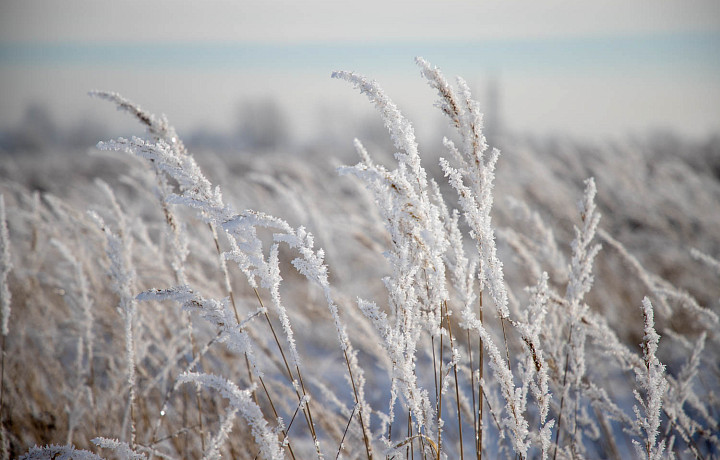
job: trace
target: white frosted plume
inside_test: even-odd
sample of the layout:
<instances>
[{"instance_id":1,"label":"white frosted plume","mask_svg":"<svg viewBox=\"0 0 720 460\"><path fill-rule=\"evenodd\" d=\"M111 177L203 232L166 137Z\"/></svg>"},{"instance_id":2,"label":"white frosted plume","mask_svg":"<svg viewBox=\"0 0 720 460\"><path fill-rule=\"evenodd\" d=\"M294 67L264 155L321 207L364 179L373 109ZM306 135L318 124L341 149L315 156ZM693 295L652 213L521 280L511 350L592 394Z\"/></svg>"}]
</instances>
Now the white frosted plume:
<instances>
[{"instance_id":1,"label":"white frosted plume","mask_svg":"<svg viewBox=\"0 0 720 460\"><path fill-rule=\"evenodd\" d=\"M284 458L277 435L272 430L263 416L262 412L252 399L253 389L241 390L233 383L223 378L213 375L188 372L179 377L180 381L214 389L220 392L222 396L228 400L232 408L238 411L249 425L256 443L260 450L261 457L265 459L280 459Z\"/></svg>"},{"instance_id":2,"label":"white frosted plume","mask_svg":"<svg viewBox=\"0 0 720 460\"><path fill-rule=\"evenodd\" d=\"M10 255L10 241L6 217L4 196L0 193L0 303L1 327L0 329L3 335L7 335L9 331L8 325L11 312L11 294L8 285L8 274L13 268Z\"/></svg>"}]
</instances>

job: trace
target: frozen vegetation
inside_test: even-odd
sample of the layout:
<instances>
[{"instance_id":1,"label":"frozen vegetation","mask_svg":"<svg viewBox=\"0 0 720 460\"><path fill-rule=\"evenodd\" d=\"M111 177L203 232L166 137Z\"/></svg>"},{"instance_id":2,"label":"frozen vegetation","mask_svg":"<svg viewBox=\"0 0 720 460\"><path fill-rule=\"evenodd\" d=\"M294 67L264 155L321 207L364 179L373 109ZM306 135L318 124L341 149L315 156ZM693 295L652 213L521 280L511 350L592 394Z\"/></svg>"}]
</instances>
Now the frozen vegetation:
<instances>
[{"instance_id":1,"label":"frozen vegetation","mask_svg":"<svg viewBox=\"0 0 720 460\"><path fill-rule=\"evenodd\" d=\"M334 72L333 77L355 88L376 107L396 152L374 151L355 139L356 164L342 165L332 152L301 156L281 152L230 156L188 151L172 124L119 95L97 91L91 95L136 118L145 136L102 141L89 156L33 158L5 157L0 172L0 298L2 321L2 450L4 458L413 458L417 459L712 458L720 457L720 324L720 140L699 145L662 138L592 146L566 141L508 141L502 153L486 143L481 112L462 78L450 83L436 67L418 58L417 63L449 124L440 156L418 145L412 124L375 81L350 72Z\"/></svg>"}]
</instances>

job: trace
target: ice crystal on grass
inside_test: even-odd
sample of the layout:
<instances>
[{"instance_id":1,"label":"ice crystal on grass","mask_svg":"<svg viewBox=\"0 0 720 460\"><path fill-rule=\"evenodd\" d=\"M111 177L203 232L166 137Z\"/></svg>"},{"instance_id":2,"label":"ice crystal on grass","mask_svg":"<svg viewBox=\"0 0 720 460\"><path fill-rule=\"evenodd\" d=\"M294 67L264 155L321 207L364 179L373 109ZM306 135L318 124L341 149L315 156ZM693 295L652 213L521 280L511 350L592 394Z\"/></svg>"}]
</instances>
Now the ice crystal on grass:
<instances>
[{"instance_id":1,"label":"ice crystal on grass","mask_svg":"<svg viewBox=\"0 0 720 460\"><path fill-rule=\"evenodd\" d=\"M583 430L577 429L578 419L582 415L580 411L581 401L581 383L586 373L586 345L587 329L580 324L588 314L589 308L583 300L593 285L593 261L602 247L598 244L591 244L595 236L601 215L596 210L595 202L596 188L594 179L590 178L585 181L586 186L582 200L577 203L583 227L575 227L575 237L571 243L571 259L569 269L569 278L564 299L567 306L568 323L567 340L564 352L565 368L562 379L561 408L558 418L558 437L563 424L573 426L567 430L575 435L574 445L583 445L579 437L583 437Z\"/></svg>"},{"instance_id":2,"label":"ice crystal on grass","mask_svg":"<svg viewBox=\"0 0 720 460\"><path fill-rule=\"evenodd\" d=\"M352 84L373 103L379 112L396 148L401 150L394 155L401 165L407 165L411 170L410 174L418 180L417 187L422 191L426 186L426 173L421 164L415 133L411 123L402 114L398 108L382 90L377 82L352 72L337 71L332 73L332 77L345 80Z\"/></svg>"},{"instance_id":3,"label":"ice crystal on grass","mask_svg":"<svg viewBox=\"0 0 720 460\"><path fill-rule=\"evenodd\" d=\"M584 296L590 291L594 279L592 274L593 262L601 248L600 244L590 245L594 238L601 215L596 210L596 206L594 201L597 191L594 180L591 178L585 181L586 188L582 199L578 204L578 208L582 222L582 228L575 228L575 238L571 244L572 258L570 265L570 278L566 292L566 298L572 309L579 307Z\"/></svg>"},{"instance_id":4,"label":"ice crystal on grass","mask_svg":"<svg viewBox=\"0 0 720 460\"><path fill-rule=\"evenodd\" d=\"M379 111L395 145L401 151L396 153L397 168L390 170L373 162L362 144L356 139L355 145L361 160L356 166L340 168L341 173L353 174L363 181L374 196L392 241L391 249L385 253L393 273L383 280L388 292L390 316L385 318L368 302L360 301L361 308L372 320L384 340L383 344L393 363L391 374L391 396L389 409L390 421L394 419L396 398L401 393L417 425L417 430L433 438L440 428L441 420L434 424L435 410L428 400L428 393L419 386L416 370L417 350L422 331L427 330L433 337L441 335L441 307L448 299L444 258L448 243L440 209L432 198L426 172L421 163L413 127L377 83L359 75L347 72L335 72L332 77L347 80L367 96Z\"/></svg>"},{"instance_id":5,"label":"ice crystal on grass","mask_svg":"<svg viewBox=\"0 0 720 460\"><path fill-rule=\"evenodd\" d=\"M352 349L336 305L332 297L327 277L327 269L323 263L324 251L313 249L313 236L302 228L294 229L281 219L255 211L235 213L231 206L224 203L219 187L214 188L204 175L191 155L179 151L162 139L158 139L156 143L147 142L137 138L131 140L121 139L98 144L99 149L124 151L151 161L155 168L177 181L181 193L172 194L166 199L167 203L184 205L198 210L201 218L215 228L223 229L229 240L230 250L225 253L225 257L236 261L247 277L250 285L256 289L259 285L270 290L272 300L282 324L290 351L291 363L297 370L301 392L298 388L291 369L287 369L298 397L305 393L300 367L300 361L289 319L279 296L280 275L278 265L278 244L283 242L302 253L293 263L299 272L322 288L331 314L335 322L336 330L347 364L354 395L361 408L365 408L362 370L357 366L356 355ZM257 228L265 228L276 231L273 235L274 244L266 258L263 249L263 242L257 235ZM308 412L306 420L317 444L311 416ZM361 410L361 418L364 424L370 423L367 410ZM370 452L369 436L365 436L366 448Z\"/></svg>"},{"instance_id":6,"label":"ice crystal on grass","mask_svg":"<svg viewBox=\"0 0 720 460\"><path fill-rule=\"evenodd\" d=\"M253 389L241 390L233 383L220 377L213 375L188 372L180 376L179 381L187 383L194 383L200 387L207 387L219 391L229 402L232 409L238 411L247 422L251 428L255 442L258 447L260 456L265 459L280 459L284 458L277 435L272 432L260 409L252 400L252 393Z\"/></svg>"},{"instance_id":7,"label":"ice crystal on grass","mask_svg":"<svg viewBox=\"0 0 720 460\"><path fill-rule=\"evenodd\" d=\"M635 397L643 409L644 417L638 407L634 407L635 415L644 435L643 444L635 440L633 441L638 456L652 460L664 458L663 454L666 446L664 441L658 441L659 430L662 412L663 399L668 387L665 377L665 366L657 359L657 350L660 337L656 332L654 326L654 311L650 301L646 296L642 303L644 323L644 335L642 345L643 353L644 369L636 369L636 378L640 387L645 393L644 399L638 391L634 390Z\"/></svg>"},{"instance_id":8,"label":"ice crystal on grass","mask_svg":"<svg viewBox=\"0 0 720 460\"><path fill-rule=\"evenodd\" d=\"M219 188L212 188L211 184L205 177L192 156L186 155L178 155L170 144L161 139L154 143L135 137L131 139L118 138L117 140L98 143L98 149L105 150L125 151L151 161L161 170L177 181L182 191L181 195L175 194L168 197L168 203L181 204L200 209L207 221L213 221L213 217L227 220L233 215L224 205Z\"/></svg>"},{"instance_id":9,"label":"ice crystal on grass","mask_svg":"<svg viewBox=\"0 0 720 460\"><path fill-rule=\"evenodd\" d=\"M239 410L233 406L228 412L222 422L219 430L210 442L210 446L204 454L203 459L214 460L218 460L222 458L220 448L226 443L231 432L236 418L236 416Z\"/></svg>"},{"instance_id":10,"label":"ice crystal on grass","mask_svg":"<svg viewBox=\"0 0 720 460\"><path fill-rule=\"evenodd\" d=\"M24 455L20 457L20 460L42 460L46 459L67 460L102 460L102 457L86 450L77 449L72 446L66 446L52 445L42 447L34 446Z\"/></svg>"},{"instance_id":11,"label":"ice crystal on grass","mask_svg":"<svg viewBox=\"0 0 720 460\"><path fill-rule=\"evenodd\" d=\"M541 276L536 287L530 290L532 295L531 302L527 311L528 316L525 321L519 323L517 327L525 347L525 361L523 365L526 374L522 379L524 384L528 384L537 403L539 414L539 426L537 443L541 446L542 458L547 457L551 443L551 430L554 424L554 420L547 421L552 396L550 390L549 383L548 366L543 349L541 335L547 310L547 304L549 300L548 287L548 275L544 272Z\"/></svg>"},{"instance_id":12,"label":"ice crystal on grass","mask_svg":"<svg viewBox=\"0 0 720 460\"><path fill-rule=\"evenodd\" d=\"M191 313L195 313L216 327L220 333L218 340L226 344L230 350L246 355L256 375L262 377L263 373L258 366L250 337L245 329L248 323L264 311L259 310L238 324L228 298L222 300L206 299L196 293L188 286L178 286L172 288L160 290L152 289L141 293L135 298L139 301L147 301L154 300L159 301L169 299L178 302L183 309Z\"/></svg>"},{"instance_id":13,"label":"ice crystal on grass","mask_svg":"<svg viewBox=\"0 0 720 460\"><path fill-rule=\"evenodd\" d=\"M493 149L487 154L488 145L482 131L482 116L477 103L472 97L467 83L461 78L457 79L459 95L445 78L440 70L421 58L415 59L429 85L436 90L440 99L436 104L449 119L462 138L462 145L459 150L449 138L442 141L458 165L453 167L448 160L441 158L440 164L450 184L457 192L460 205L471 231L471 237L475 240L480 257L479 276L481 291L487 285L489 294L494 300L501 318L506 318L510 315L507 308L508 298L503 271L503 265L497 256L494 230L491 223L491 211L493 204L493 197L492 193L495 167L500 154L499 150Z\"/></svg>"},{"instance_id":14,"label":"ice crystal on grass","mask_svg":"<svg viewBox=\"0 0 720 460\"><path fill-rule=\"evenodd\" d=\"M145 454L137 452L126 443L115 439L101 437L97 437L92 440L93 443L99 447L111 450L117 453L120 458L131 460L145 460L148 458Z\"/></svg>"},{"instance_id":15,"label":"ice crystal on grass","mask_svg":"<svg viewBox=\"0 0 720 460\"><path fill-rule=\"evenodd\" d=\"M124 322L125 349L127 372L127 382L129 393L128 402L129 412L126 413L128 422L123 425L129 425L131 445L134 445L136 433L134 418L136 389L136 358L134 325L136 309L136 302L134 296L135 271L131 261L132 255L130 233L125 225L121 210L117 215L121 225L117 233L112 231L105 222L98 214L90 212L90 216L106 236L106 254L110 263L109 275L112 281L112 288L119 298L117 309Z\"/></svg>"},{"instance_id":16,"label":"ice crystal on grass","mask_svg":"<svg viewBox=\"0 0 720 460\"><path fill-rule=\"evenodd\" d=\"M177 134L176 130L169 122L165 115L159 117L143 109L137 104L115 92L101 91L89 91L90 96L105 100L115 104L118 110L127 112L134 117L145 126L148 132L157 141L161 139L172 145L180 154L186 154L187 150Z\"/></svg>"},{"instance_id":17,"label":"ice crystal on grass","mask_svg":"<svg viewBox=\"0 0 720 460\"><path fill-rule=\"evenodd\" d=\"M1 326L0 330L5 337L9 331L8 327L11 310L11 294L8 285L8 275L12 268L12 264L10 254L10 241L6 218L6 214L4 196L0 193L0 302Z\"/></svg>"},{"instance_id":18,"label":"ice crystal on grass","mask_svg":"<svg viewBox=\"0 0 720 460\"><path fill-rule=\"evenodd\" d=\"M692 352L687 361L676 377L666 374L666 378L668 386L667 393L663 401L663 411L668 415L669 423L677 424L679 433L683 440L689 444L691 450L696 457L701 457L693 438L699 434L703 435L703 424L707 423L716 434L719 428L718 421L714 419L698 396L694 388L700 369L706 344L707 333L703 332L692 347ZM716 446L720 447L717 435L709 435L706 439Z\"/></svg>"},{"instance_id":19,"label":"ice crystal on grass","mask_svg":"<svg viewBox=\"0 0 720 460\"><path fill-rule=\"evenodd\" d=\"M66 299L71 304L74 320L80 327L82 333L78 338L76 350L76 380L72 387L70 399L71 403L69 408L67 444L72 444L73 436L76 426L86 410L85 402L95 400L90 387L93 378L94 334L93 305L87 277L82 266L75 256L67 246L59 240L55 239L50 241L71 265L74 279L66 288Z\"/></svg>"}]
</instances>

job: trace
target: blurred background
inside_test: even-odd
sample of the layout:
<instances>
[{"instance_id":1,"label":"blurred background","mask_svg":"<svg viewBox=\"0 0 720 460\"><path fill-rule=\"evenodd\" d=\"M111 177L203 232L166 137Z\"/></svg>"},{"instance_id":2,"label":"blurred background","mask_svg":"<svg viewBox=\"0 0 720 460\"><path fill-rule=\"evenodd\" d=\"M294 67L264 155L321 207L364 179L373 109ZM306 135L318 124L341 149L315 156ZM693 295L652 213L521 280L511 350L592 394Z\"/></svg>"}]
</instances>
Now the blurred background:
<instances>
[{"instance_id":1,"label":"blurred background","mask_svg":"<svg viewBox=\"0 0 720 460\"><path fill-rule=\"evenodd\" d=\"M85 94L94 89L117 91L154 113L165 113L189 145L232 151L332 146L351 151L351 138L386 137L371 106L346 84L329 78L332 70L352 70L376 79L416 126L420 141L440 149L438 130L447 128L438 111L432 107L435 96L420 77L412 58L420 55L441 68L449 78L459 74L469 82L485 112L487 135L498 144L501 136L568 137L576 139L605 140L669 133L690 140L703 140L720 132L720 3L714 0L692 0L683 2L621 1L585 2L559 1L393 1L338 2L334 1L123 1L105 2L74 0L60 2L1 0L0 5L0 147L5 153L45 149L52 145L85 148L106 137L138 132L133 121Z\"/></svg>"}]
</instances>

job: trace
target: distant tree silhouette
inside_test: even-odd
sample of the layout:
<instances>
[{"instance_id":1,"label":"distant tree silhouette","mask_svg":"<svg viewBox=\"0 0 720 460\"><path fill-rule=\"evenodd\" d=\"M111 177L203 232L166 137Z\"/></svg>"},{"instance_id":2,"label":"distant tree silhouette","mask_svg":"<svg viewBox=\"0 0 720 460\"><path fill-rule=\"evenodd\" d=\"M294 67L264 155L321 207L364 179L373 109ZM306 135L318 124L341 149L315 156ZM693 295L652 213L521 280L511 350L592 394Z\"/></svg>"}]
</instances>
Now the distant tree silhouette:
<instances>
[{"instance_id":1,"label":"distant tree silhouette","mask_svg":"<svg viewBox=\"0 0 720 460\"><path fill-rule=\"evenodd\" d=\"M285 115L274 100L266 98L243 102L239 111L238 137L246 148L256 150L275 150L285 146L289 143L288 122Z\"/></svg>"}]
</instances>

